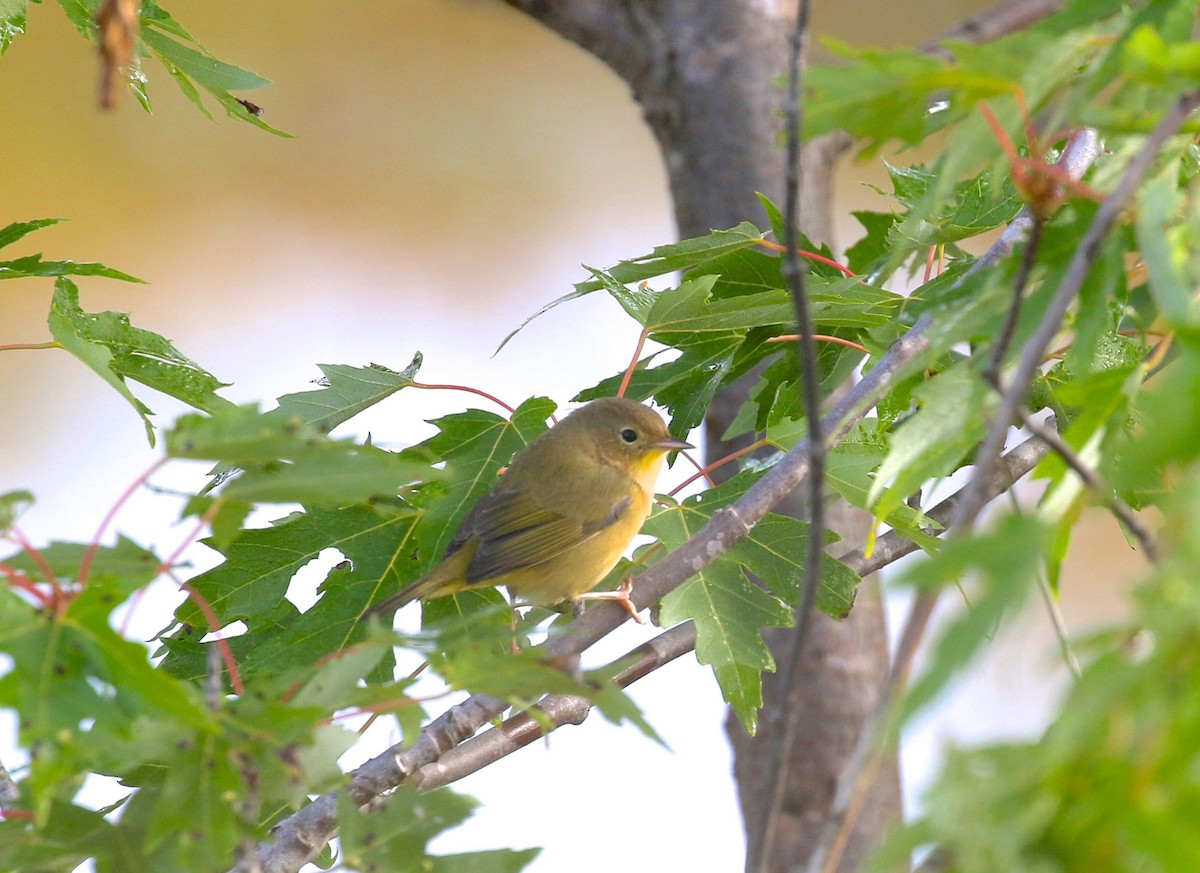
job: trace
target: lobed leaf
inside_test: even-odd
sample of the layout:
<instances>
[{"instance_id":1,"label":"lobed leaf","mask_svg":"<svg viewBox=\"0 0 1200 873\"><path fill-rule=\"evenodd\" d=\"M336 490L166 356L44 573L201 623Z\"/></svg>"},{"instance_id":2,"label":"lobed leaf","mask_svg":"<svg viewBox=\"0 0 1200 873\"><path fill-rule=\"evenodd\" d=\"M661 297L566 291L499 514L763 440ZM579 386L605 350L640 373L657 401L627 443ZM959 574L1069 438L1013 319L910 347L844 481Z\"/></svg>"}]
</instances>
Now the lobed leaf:
<instances>
[{"instance_id":1,"label":"lobed leaf","mask_svg":"<svg viewBox=\"0 0 1200 873\"><path fill-rule=\"evenodd\" d=\"M232 407L230 403L215 392L226 385L179 352L169 341L157 334L131 325L127 315L115 312L89 313L80 308L77 285L61 276L57 281L48 320L51 334L58 343L90 367L124 397L143 419L151 446L155 442L150 409L132 394L125 380L132 379L200 409L215 411Z\"/></svg>"},{"instance_id":2,"label":"lobed leaf","mask_svg":"<svg viewBox=\"0 0 1200 873\"><path fill-rule=\"evenodd\" d=\"M746 540L723 554L665 598L660 606L660 621L664 626L690 619L697 625L697 660L713 667L723 695L748 731L754 733L761 696L761 672L774 669L774 662L760 633L763 627L789 627L793 622L791 604L798 599L807 548L807 525L795 519L769 514L755 527ZM741 474L723 485L653 515L644 530L672 550L705 526L715 511L737 499L747 486L748 474ZM858 577L843 564L826 555L817 596L817 608L836 618L843 618L851 609Z\"/></svg>"},{"instance_id":3,"label":"lobed leaf","mask_svg":"<svg viewBox=\"0 0 1200 873\"><path fill-rule=\"evenodd\" d=\"M317 389L284 395L278 399L278 414L300 419L326 432L402 389L412 384L424 359L419 351L404 370L398 372L376 363L363 368L344 365L318 364L323 376Z\"/></svg>"}]
</instances>

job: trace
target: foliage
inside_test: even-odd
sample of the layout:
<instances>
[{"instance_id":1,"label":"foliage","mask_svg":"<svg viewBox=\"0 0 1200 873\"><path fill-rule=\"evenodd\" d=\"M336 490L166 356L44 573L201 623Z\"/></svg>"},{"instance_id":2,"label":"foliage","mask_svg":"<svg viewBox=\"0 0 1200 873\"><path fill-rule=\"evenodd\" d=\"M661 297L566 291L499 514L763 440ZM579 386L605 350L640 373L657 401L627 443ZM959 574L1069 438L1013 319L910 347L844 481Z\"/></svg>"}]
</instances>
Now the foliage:
<instances>
[{"instance_id":1,"label":"foliage","mask_svg":"<svg viewBox=\"0 0 1200 873\"><path fill-rule=\"evenodd\" d=\"M952 870L1190 869L1200 860L1196 838L1197 591L1200 407L1195 120L1164 144L1115 230L1100 241L1079 298L1033 385L1019 386L1029 415L1052 411L1064 441L1095 470L1100 486L1083 487L1065 459L1051 457L1037 471L1049 486L1036 506L1016 508L987 531L953 530L944 546L920 502L921 489L968 466L994 415L997 394L984 372L1004 331L1023 257L1033 269L1000 370L1003 381L1047 312L1098 209L1088 191L1066 185L1033 242L979 272L960 243L1007 224L1029 197L1043 157L1083 124L1095 127L1107 146L1085 183L1108 196L1180 93L1200 88L1192 3L1077 3L1035 27L982 47L953 44L949 61L911 52L844 51L848 64L809 76L808 134L841 127L865 141L868 152L940 136L941 154L927 165L889 167L891 209L858 215L866 233L847 253L854 275L815 260L807 276L827 390L860 366L869 380L891 344L920 320L929 346L896 376L886 396L832 448L827 486L930 554L908 579L925 590L976 583L981 593L937 643L903 710L909 716L940 694L1018 606L1041 571L1054 579L1081 509L1090 503L1154 506L1162 514L1161 559L1142 587L1130 624L1092 643L1093 656L1052 727L1040 741L954 752L921 817L892 844L890 861L904 868L911 848L936 843ZM202 460L216 465L180 510L208 526L218 566L186 579L187 597L157 636L155 652L122 636L113 619L155 577L187 575L180 553L161 554L123 533L114 542L26 544L18 526L34 495L14 490L0 497L0 524L10 535L0 613L0 704L17 712L30 766L16 776L22 795L0 821L0 867L17 870L66 869L90 857L98 870L221 870L316 793L347 784L336 760L355 740L345 716L388 712L413 746L430 713L396 669L396 648L419 652L447 685L528 710L544 693L583 696L607 716L653 732L606 670L579 675L544 662L529 641L550 617L533 609L515 629L499 594L471 592L427 606L421 631L402 635L363 618L370 604L421 576L440 559L460 520L514 454L545 430L556 403L530 397L505 416L477 408L433 420L434 436L397 452L331 432L361 412L418 386L419 353L407 367L325 365L318 388L281 397L271 410L229 403L220 381L159 336L118 313L86 311L73 278L138 280L103 265L44 260L39 253L0 262L0 277L55 281L47 322L56 346L80 359L133 406L154 442L150 410L129 385L149 387L194 409L164 429L164 461ZM750 373L757 382L728 436L761 436L764 452L746 456L723 485L681 501L665 499L642 531L651 539L607 581L653 566L774 471L805 432L790 341L795 316L775 248L782 218L768 202L769 230L745 223L595 270L558 304L604 292L632 318L631 334L658 344L630 369L578 392L577 401L624 392L662 407L680 438L701 424L715 394ZM695 623L696 652L747 729L755 729L763 671L775 669L760 631L792 624L804 559L805 524L770 514L732 549L712 542L713 561L670 593L655 612L662 626ZM494 852L424 861L426 842L470 815L467 798L402 790L379 816L340 795L343 861L361 870L382 869L399 857L430 869L517 870L532 852ZM141 4L141 49L158 57L193 103L205 89L233 115L260 125L229 92L266 82L212 58L155 2ZM849 566L827 558L817 607L839 619L852 608L857 577ZM78 789L93 774L114 777L126 793L110 810L89 809ZM298 573L317 561L327 567L314 604L300 609L286 595ZM920 269L931 246L950 263L906 296L893 289ZM993 112L1031 159L1016 168L985 120ZM0 50L24 27L25 3L1 5ZM2 249L55 222L21 221L0 230ZM89 36L97 3L62 3L70 19ZM246 526L254 507L283 505L269 526ZM1038 120L1037 142L1025 141L1025 113Z\"/></svg>"},{"instance_id":2,"label":"foliage","mask_svg":"<svg viewBox=\"0 0 1200 873\"><path fill-rule=\"evenodd\" d=\"M269 80L213 56L193 35L154 0L142 0L137 6L137 31L130 65L122 73L127 86L145 110L152 111L148 88L149 79L142 66L142 58L155 57L176 83L186 98L207 117L212 117L203 100L202 92L206 92L233 118L279 136L289 136L263 121L261 108L230 92L260 89L270 84ZM57 0L68 19L83 39L98 43L104 42L102 7L106 6L105 0ZM4 54L15 39L25 32L27 25L27 9L29 2L39 3L43 0L4 0L0 5L0 55Z\"/></svg>"}]
</instances>

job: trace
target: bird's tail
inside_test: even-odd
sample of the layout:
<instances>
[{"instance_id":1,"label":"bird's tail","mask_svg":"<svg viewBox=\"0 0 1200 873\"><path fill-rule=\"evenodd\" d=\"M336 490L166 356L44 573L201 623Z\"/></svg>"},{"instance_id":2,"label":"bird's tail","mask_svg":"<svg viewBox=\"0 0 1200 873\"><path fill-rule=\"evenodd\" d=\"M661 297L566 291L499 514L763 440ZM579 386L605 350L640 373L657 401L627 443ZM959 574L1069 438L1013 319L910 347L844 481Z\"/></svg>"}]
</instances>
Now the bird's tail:
<instances>
[{"instance_id":1,"label":"bird's tail","mask_svg":"<svg viewBox=\"0 0 1200 873\"><path fill-rule=\"evenodd\" d=\"M371 606L363 615L363 619L376 615L390 616L398 610L412 601L436 594L444 586L444 580L435 572L415 581L394 594Z\"/></svg>"}]
</instances>

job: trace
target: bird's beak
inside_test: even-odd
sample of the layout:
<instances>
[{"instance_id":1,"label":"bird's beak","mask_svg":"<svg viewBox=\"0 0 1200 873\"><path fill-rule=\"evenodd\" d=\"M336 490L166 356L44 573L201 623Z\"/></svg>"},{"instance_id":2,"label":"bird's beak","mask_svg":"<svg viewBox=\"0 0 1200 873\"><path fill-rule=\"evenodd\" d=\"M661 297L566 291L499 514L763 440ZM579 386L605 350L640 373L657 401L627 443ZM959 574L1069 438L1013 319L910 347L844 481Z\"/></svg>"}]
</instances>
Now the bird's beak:
<instances>
[{"instance_id":1,"label":"bird's beak","mask_svg":"<svg viewBox=\"0 0 1200 873\"><path fill-rule=\"evenodd\" d=\"M672 438L668 438L654 443L655 448L665 451L692 449L696 447L685 441Z\"/></svg>"}]
</instances>

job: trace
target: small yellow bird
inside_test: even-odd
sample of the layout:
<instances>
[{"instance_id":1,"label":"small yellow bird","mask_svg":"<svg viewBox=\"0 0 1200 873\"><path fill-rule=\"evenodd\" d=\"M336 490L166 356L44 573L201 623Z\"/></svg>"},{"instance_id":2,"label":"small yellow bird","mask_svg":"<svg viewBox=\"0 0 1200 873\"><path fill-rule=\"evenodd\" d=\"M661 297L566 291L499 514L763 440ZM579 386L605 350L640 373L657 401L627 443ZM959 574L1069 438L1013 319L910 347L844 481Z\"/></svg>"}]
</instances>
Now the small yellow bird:
<instances>
[{"instance_id":1,"label":"small yellow bird","mask_svg":"<svg viewBox=\"0 0 1200 873\"><path fill-rule=\"evenodd\" d=\"M372 607L367 614L390 614L414 599L433 599L477 587L504 585L519 601L542 606L584 599L620 600L635 618L627 580L618 591L589 593L616 564L650 513L655 486L667 452L693 447L688 443L671 437L660 415L634 400L613 397L595 400L576 410L516 454L504 475L472 508L457 530L441 563L428 574Z\"/></svg>"}]
</instances>

